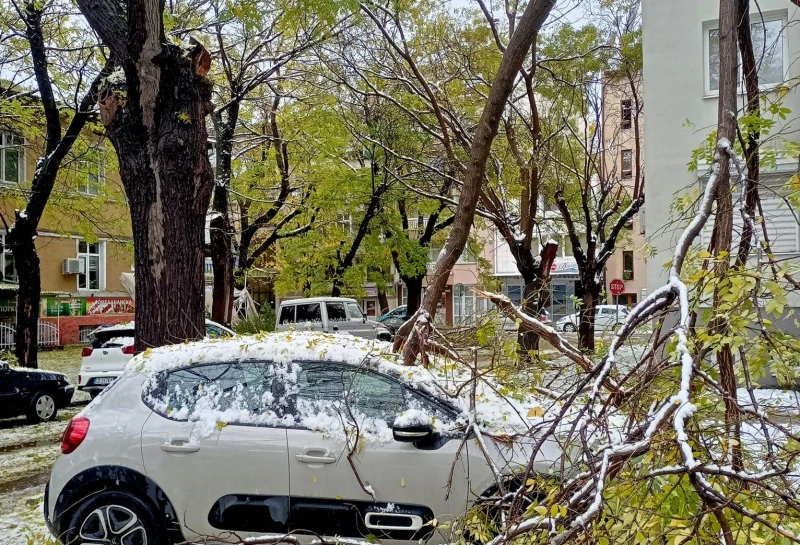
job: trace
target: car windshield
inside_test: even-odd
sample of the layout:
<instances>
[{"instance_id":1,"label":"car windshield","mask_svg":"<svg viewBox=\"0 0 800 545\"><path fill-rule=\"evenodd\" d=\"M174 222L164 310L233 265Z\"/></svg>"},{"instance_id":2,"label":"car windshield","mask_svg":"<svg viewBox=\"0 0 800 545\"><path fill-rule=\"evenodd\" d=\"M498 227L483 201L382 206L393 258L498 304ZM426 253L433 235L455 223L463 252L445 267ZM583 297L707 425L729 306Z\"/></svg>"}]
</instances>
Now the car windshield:
<instances>
[{"instance_id":1,"label":"car windshield","mask_svg":"<svg viewBox=\"0 0 800 545\"><path fill-rule=\"evenodd\" d=\"M123 347L134 343L134 330L123 330L115 329L117 330L103 331L99 331L94 334L94 337L91 343L91 347L95 349L102 348L106 348Z\"/></svg>"}]
</instances>

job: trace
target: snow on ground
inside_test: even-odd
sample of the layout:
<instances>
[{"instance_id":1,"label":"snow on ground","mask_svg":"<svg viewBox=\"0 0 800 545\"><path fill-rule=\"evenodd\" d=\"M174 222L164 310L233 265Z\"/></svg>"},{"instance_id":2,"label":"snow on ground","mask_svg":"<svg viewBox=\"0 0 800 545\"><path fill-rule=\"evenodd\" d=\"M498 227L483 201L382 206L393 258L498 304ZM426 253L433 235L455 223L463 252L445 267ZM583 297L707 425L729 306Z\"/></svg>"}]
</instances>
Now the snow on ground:
<instances>
[{"instance_id":1,"label":"snow on ground","mask_svg":"<svg viewBox=\"0 0 800 545\"><path fill-rule=\"evenodd\" d=\"M43 516L43 502L44 492L43 487L32 487L0 495L0 541L4 545L58 545L46 527Z\"/></svg>"}]
</instances>

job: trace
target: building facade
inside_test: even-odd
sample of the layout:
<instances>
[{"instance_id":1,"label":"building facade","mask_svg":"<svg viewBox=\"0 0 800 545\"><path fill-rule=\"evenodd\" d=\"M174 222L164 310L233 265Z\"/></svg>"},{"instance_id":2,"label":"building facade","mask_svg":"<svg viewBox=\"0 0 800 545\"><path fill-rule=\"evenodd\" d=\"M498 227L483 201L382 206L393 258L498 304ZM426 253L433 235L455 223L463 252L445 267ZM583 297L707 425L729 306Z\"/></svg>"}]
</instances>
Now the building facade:
<instances>
[{"instance_id":1,"label":"building facade","mask_svg":"<svg viewBox=\"0 0 800 545\"><path fill-rule=\"evenodd\" d=\"M133 320L134 303L120 282L120 273L132 271L133 260L129 214L118 174L112 168L111 152L103 149L100 135L90 134L89 138L96 143L95 148L80 151L80 155L66 160L40 224L35 242L40 261L42 294L40 326L40 344L47 346L74 344L87 341L89 333L97 326ZM0 213L5 221L4 226L13 224L15 210L24 209L37 158L41 155L41 142L26 140L11 127L0 126ZM5 245L5 229L0 234L3 249L0 265L3 275L0 291L0 350L13 346L15 330L16 296L18 275L10 249Z\"/></svg>"},{"instance_id":2,"label":"building facade","mask_svg":"<svg viewBox=\"0 0 800 545\"><path fill-rule=\"evenodd\" d=\"M681 195L698 196L707 179L710 165L700 160L695 173L686 168L694 152L717 124L718 92L718 18L719 2L714 0L643 0L643 42L645 118L645 169L647 184L646 230L654 255L647 261L647 282L650 291L664 284L667 278L666 266L685 222L677 222L669 207ZM751 27L759 68L759 80L768 102L779 100L793 113L784 119L775 115L770 140L763 143L762 150L778 150L774 165L761 167L761 194L764 217L777 260L794 262L800 252L800 230L793 211L782 201L781 187L797 170L797 160L782 158L779 151L785 139L796 140L800 107L800 96L794 88L780 98L775 89L800 77L800 10L786 0L762 0L751 4ZM708 246L710 232L708 228L697 243ZM735 213L735 238L742 219ZM746 97L740 93L740 109Z\"/></svg>"},{"instance_id":3,"label":"building facade","mask_svg":"<svg viewBox=\"0 0 800 545\"><path fill-rule=\"evenodd\" d=\"M633 199L638 179L640 185L644 179L642 166L644 123L640 113L642 109L642 88L641 75L610 72L603 75L602 83L602 104L603 168L604 183L619 184L629 197ZM608 302L615 304L634 305L647 295L647 268L644 255L646 244L645 212L643 208L625 228L618 239L615 251L606 264L605 288ZM625 287L620 295L612 294L611 282ZM647 198L645 208L651 200ZM638 128L639 137L635 136Z\"/></svg>"}]
</instances>

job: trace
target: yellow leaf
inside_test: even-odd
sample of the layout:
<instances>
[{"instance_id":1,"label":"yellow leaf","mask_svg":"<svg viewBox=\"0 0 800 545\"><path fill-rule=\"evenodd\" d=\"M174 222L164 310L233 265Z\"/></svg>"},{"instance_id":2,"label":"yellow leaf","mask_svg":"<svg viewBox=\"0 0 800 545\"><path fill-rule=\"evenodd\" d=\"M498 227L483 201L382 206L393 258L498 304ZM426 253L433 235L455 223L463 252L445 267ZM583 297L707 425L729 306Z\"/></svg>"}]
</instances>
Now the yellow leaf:
<instances>
[{"instance_id":1,"label":"yellow leaf","mask_svg":"<svg viewBox=\"0 0 800 545\"><path fill-rule=\"evenodd\" d=\"M533 407L528 411L527 415L529 418L534 417L541 417L545 414L544 413L543 409L540 407Z\"/></svg>"},{"instance_id":2,"label":"yellow leaf","mask_svg":"<svg viewBox=\"0 0 800 545\"><path fill-rule=\"evenodd\" d=\"M402 477L400 482L401 486L401 487L405 487L406 485L404 477L403 479Z\"/></svg>"},{"instance_id":3,"label":"yellow leaf","mask_svg":"<svg viewBox=\"0 0 800 545\"><path fill-rule=\"evenodd\" d=\"M316 476L312 476L312 479L313 483L317 483L318 481L317 477Z\"/></svg>"},{"instance_id":4,"label":"yellow leaf","mask_svg":"<svg viewBox=\"0 0 800 545\"><path fill-rule=\"evenodd\" d=\"M540 505L534 507L534 511L539 514L542 515L546 515L547 513L547 508L544 506Z\"/></svg>"},{"instance_id":5,"label":"yellow leaf","mask_svg":"<svg viewBox=\"0 0 800 545\"><path fill-rule=\"evenodd\" d=\"M551 507L550 512L550 516L553 518L557 516L559 512L559 506L555 504L554 503Z\"/></svg>"},{"instance_id":6,"label":"yellow leaf","mask_svg":"<svg viewBox=\"0 0 800 545\"><path fill-rule=\"evenodd\" d=\"M567 515L567 507L563 506L561 507L560 508L560 514L563 518L564 517Z\"/></svg>"}]
</instances>

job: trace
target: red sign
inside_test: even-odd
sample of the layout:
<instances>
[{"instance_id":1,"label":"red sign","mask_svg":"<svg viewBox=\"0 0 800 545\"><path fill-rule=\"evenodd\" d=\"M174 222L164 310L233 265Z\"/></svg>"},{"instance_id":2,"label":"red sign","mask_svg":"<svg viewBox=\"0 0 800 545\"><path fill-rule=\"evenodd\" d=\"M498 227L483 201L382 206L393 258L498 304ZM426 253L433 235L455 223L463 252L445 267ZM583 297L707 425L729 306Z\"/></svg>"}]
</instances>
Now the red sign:
<instances>
[{"instance_id":1,"label":"red sign","mask_svg":"<svg viewBox=\"0 0 800 545\"><path fill-rule=\"evenodd\" d=\"M133 300L129 298L116 298L94 299L86 298L86 315L133 313L135 308Z\"/></svg>"},{"instance_id":2,"label":"red sign","mask_svg":"<svg viewBox=\"0 0 800 545\"><path fill-rule=\"evenodd\" d=\"M623 281L619 279L613 279L610 284L610 290L612 294L616 296L622 294L625 290L625 285Z\"/></svg>"}]
</instances>

